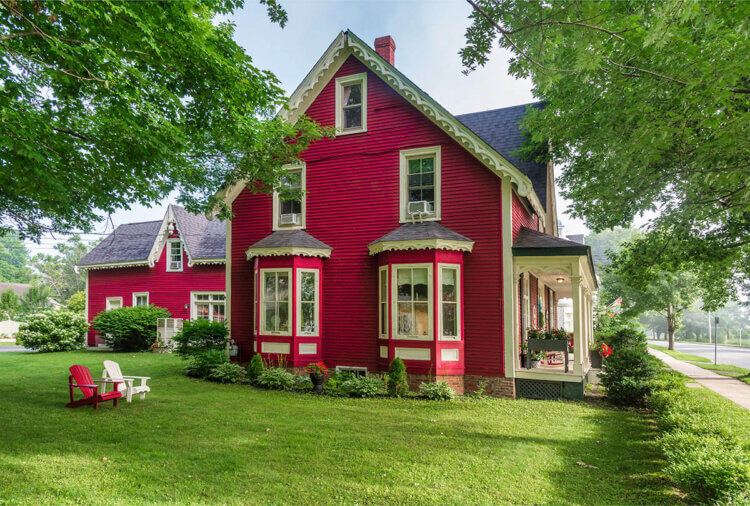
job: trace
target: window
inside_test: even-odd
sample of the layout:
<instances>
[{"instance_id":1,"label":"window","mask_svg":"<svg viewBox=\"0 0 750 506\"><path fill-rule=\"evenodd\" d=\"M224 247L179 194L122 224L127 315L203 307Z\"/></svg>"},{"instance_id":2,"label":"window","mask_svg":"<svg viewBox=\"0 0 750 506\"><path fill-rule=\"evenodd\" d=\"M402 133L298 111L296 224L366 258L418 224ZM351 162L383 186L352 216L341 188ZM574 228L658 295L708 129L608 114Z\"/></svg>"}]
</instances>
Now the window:
<instances>
[{"instance_id":1,"label":"window","mask_svg":"<svg viewBox=\"0 0 750 506\"><path fill-rule=\"evenodd\" d=\"M402 223L416 219L423 220L440 220L440 205L441 153L440 146L435 147L423 148L401 151L400 156L401 188L400 204L401 208L400 217Z\"/></svg>"},{"instance_id":2,"label":"window","mask_svg":"<svg viewBox=\"0 0 750 506\"><path fill-rule=\"evenodd\" d=\"M441 266L440 269L440 330L440 340L460 340L460 270L459 266Z\"/></svg>"},{"instance_id":3,"label":"window","mask_svg":"<svg viewBox=\"0 0 750 506\"><path fill-rule=\"evenodd\" d=\"M142 293L133 293L133 306L149 306L149 292L144 292Z\"/></svg>"},{"instance_id":4,"label":"window","mask_svg":"<svg viewBox=\"0 0 750 506\"><path fill-rule=\"evenodd\" d=\"M344 372L350 374L354 377L358 378L367 376L367 367L358 367L336 366L336 372Z\"/></svg>"},{"instance_id":5,"label":"window","mask_svg":"<svg viewBox=\"0 0 750 506\"><path fill-rule=\"evenodd\" d=\"M432 271L431 266L424 265L399 266L394 268L396 283L396 296L394 301L396 317L394 337L398 339L417 339L432 340L431 331L432 309L431 296L432 286L431 279Z\"/></svg>"},{"instance_id":6,"label":"window","mask_svg":"<svg viewBox=\"0 0 750 506\"><path fill-rule=\"evenodd\" d=\"M225 321L225 294L222 292L217 292L213 293L192 293L192 319L203 319L211 321L221 322Z\"/></svg>"},{"instance_id":7,"label":"window","mask_svg":"<svg viewBox=\"0 0 750 506\"><path fill-rule=\"evenodd\" d=\"M306 198L305 194L306 184L305 180L306 176L306 169L304 164L300 165L290 165L285 167L286 171L281 181L282 195L278 192L274 192L273 201L273 230L286 229L298 229L305 228L305 218Z\"/></svg>"},{"instance_id":8,"label":"window","mask_svg":"<svg viewBox=\"0 0 750 506\"><path fill-rule=\"evenodd\" d=\"M367 76L365 72L357 75L336 78L336 126L339 135L364 132L367 130Z\"/></svg>"},{"instance_id":9,"label":"window","mask_svg":"<svg viewBox=\"0 0 750 506\"><path fill-rule=\"evenodd\" d=\"M297 299L298 303L297 307L299 316L298 329L298 335L318 335L319 331L318 328L319 314L318 305L319 295L318 270L308 269L297 269L298 290Z\"/></svg>"},{"instance_id":10,"label":"window","mask_svg":"<svg viewBox=\"0 0 750 506\"><path fill-rule=\"evenodd\" d=\"M110 297L106 298L106 310L117 309L121 308L123 305L123 301L122 297Z\"/></svg>"},{"instance_id":11,"label":"window","mask_svg":"<svg viewBox=\"0 0 750 506\"><path fill-rule=\"evenodd\" d=\"M262 333L285 334L290 334L289 320L290 314L290 283L291 269L272 271L261 270L262 274L262 303L261 310L262 324L261 323Z\"/></svg>"},{"instance_id":12,"label":"window","mask_svg":"<svg viewBox=\"0 0 750 506\"><path fill-rule=\"evenodd\" d=\"M174 272L178 272L183 270L183 247L180 239L174 239L168 241L168 260L167 271Z\"/></svg>"},{"instance_id":13,"label":"window","mask_svg":"<svg viewBox=\"0 0 750 506\"><path fill-rule=\"evenodd\" d=\"M379 271L379 334L381 338L388 339L388 301L387 280L388 266L382 266Z\"/></svg>"},{"instance_id":14,"label":"window","mask_svg":"<svg viewBox=\"0 0 750 506\"><path fill-rule=\"evenodd\" d=\"M253 321L253 333L257 335L258 325L258 314L257 310L258 306L258 272L257 268L253 270L253 313L252 317Z\"/></svg>"}]
</instances>

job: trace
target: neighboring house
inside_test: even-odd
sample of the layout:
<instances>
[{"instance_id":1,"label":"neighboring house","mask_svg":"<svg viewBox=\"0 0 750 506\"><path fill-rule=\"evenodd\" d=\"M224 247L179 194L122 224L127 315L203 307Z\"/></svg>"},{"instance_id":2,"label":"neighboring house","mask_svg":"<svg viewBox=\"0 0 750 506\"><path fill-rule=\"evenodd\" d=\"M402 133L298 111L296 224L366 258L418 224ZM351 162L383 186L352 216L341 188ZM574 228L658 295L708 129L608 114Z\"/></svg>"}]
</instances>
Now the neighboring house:
<instances>
[{"instance_id":1,"label":"neighboring house","mask_svg":"<svg viewBox=\"0 0 750 506\"><path fill-rule=\"evenodd\" d=\"M226 224L219 220L207 220L204 216L195 215L176 205L170 205L162 220L121 225L78 262L77 266L87 272L86 293L86 313L90 322L100 311L127 306L152 305L167 308L174 318L187 319L203 318L220 322L225 319L225 264ZM89 330L88 344L92 346L103 342L94 330Z\"/></svg>"},{"instance_id":2,"label":"neighboring house","mask_svg":"<svg viewBox=\"0 0 750 506\"><path fill-rule=\"evenodd\" d=\"M19 300L23 298L32 286L31 284L21 283L16 283L0 282L0 293L6 292L7 290L11 290L18 296Z\"/></svg>"},{"instance_id":3,"label":"neighboring house","mask_svg":"<svg viewBox=\"0 0 750 506\"><path fill-rule=\"evenodd\" d=\"M349 31L340 33L290 98L283 118L292 122L303 113L321 124L338 128L337 136L314 143L302 154L303 164L288 167L287 184L305 190L301 199L291 200L251 192L244 181L219 193L235 215L228 228L227 303L231 336L239 347L240 361L247 361L256 350L270 361L281 357L289 367L301 368L314 361L364 374L385 371L395 356L404 359L412 383L432 379L445 380L459 391L474 389L479 381L487 381L490 393L509 396L582 396L589 368L587 347L593 336L592 297L596 284L589 247L557 237L553 166L516 159L514 152L525 140L518 126L528 106L522 106L453 116L393 67L395 46L390 36L375 40L375 51ZM575 341L572 365L567 373L554 360L538 369L521 369L520 348L530 325L557 325L555 307L562 297L572 297Z\"/></svg>"}]
</instances>

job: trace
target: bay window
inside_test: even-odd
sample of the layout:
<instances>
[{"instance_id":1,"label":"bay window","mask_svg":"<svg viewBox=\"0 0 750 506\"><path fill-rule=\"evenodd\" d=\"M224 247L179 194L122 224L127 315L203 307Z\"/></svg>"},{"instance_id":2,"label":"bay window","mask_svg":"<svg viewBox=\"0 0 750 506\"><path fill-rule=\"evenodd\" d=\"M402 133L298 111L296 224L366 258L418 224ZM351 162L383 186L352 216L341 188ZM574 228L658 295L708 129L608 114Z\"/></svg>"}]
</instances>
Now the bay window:
<instances>
[{"instance_id":1,"label":"bay window","mask_svg":"<svg viewBox=\"0 0 750 506\"><path fill-rule=\"evenodd\" d=\"M290 334L290 327L289 323L290 315L290 287L291 269L283 270L262 270L262 284L261 327L263 333L280 334Z\"/></svg>"},{"instance_id":2,"label":"bay window","mask_svg":"<svg viewBox=\"0 0 750 506\"><path fill-rule=\"evenodd\" d=\"M396 265L393 270L395 279L394 288L396 292L394 299L395 313L394 339L417 339L432 340L432 332L432 269L431 265L417 264L415 265Z\"/></svg>"}]
</instances>

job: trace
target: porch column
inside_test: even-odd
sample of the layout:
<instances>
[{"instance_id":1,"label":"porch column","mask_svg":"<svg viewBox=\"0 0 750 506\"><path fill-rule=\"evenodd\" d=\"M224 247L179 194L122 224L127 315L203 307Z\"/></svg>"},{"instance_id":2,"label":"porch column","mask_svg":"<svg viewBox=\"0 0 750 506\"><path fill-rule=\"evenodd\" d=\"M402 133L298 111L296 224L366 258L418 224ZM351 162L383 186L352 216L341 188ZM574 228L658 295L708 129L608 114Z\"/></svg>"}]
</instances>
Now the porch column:
<instances>
[{"instance_id":1,"label":"porch column","mask_svg":"<svg viewBox=\"0 0 750 506\"><path fill-rule=\"evenodd\" d=\"M582 350L585 340L585 336L581 307L583 302L580 284L580 276L571 276L573 311L574 341L574 350L573 371L575 375L583 375L583 355Z\"/></svg>"}]
</instances>

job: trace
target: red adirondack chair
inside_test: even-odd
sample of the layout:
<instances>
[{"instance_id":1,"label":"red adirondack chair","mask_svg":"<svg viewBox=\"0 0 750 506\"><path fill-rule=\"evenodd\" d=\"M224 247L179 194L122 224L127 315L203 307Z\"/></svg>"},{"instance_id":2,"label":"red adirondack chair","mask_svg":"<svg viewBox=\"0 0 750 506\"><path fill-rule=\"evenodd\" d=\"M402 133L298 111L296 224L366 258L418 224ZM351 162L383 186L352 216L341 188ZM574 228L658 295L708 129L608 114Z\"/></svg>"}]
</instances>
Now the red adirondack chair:
<instances>
[{"instance_id":1,"label":"red adirondack chair","mask_svg":"<svg viewBox=\"0 0 750 506\"><path fill-rule=\"evenodd\" d=\"M74 365L69 368L70 372L69 380L70 402L65 406L73 408L86 405L93 404L95 410L98 409L98 403L110 400L113 400L114 406L117 406L118 400L122 395L118 388L119 382L108 380L101 380L93 381L89 368L79 365ZM99 385L94 383L114 383L114 391L107 393L99 393ZM82 399L74 400L74 388L79 388L84 396Z\"/></svg>"}]
</instances>

